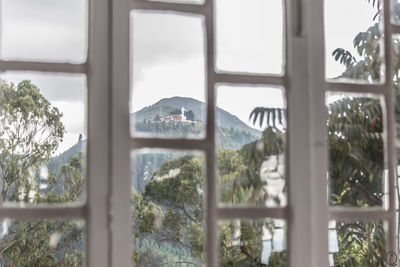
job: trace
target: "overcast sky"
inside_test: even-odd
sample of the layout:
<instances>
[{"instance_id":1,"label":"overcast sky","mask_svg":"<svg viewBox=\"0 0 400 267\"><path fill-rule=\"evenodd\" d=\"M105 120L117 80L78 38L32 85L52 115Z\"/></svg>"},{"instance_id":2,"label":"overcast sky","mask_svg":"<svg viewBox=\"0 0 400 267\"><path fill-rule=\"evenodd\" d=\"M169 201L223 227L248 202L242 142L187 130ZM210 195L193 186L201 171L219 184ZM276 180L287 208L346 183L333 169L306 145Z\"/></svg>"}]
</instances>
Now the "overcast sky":
<instances>
[{"instance_id":1,"label":"overcast sky","mask_svg":"<svg viewBox=\"0 0 400 267\"><path fill-rule=\"evenodd\" d=\"M132 50L134 66L132 70L133 88L131 110L135 111L152 104L165 97L179 96L192 97L204 102L205 96L205 42L204 23L201 17L180 15L171 13L164 14L160 13L134 12L131 17ZM1 29L0 56L4 59L16 59L79 63L85 61L87 48L87 2L83 0L3 0L1 8ZM282 3L278 0L216 0L216 67L222 71L280 74L284 64L282 21ZM80 133L86 134L84 117L86 88L84 75L62 75L35 73L8 72L1 75L5 79L17 83L23 79L31 79L48 99L63 112L65 125L68 133L58 152L65 150L76 142ZM355 35L373 25L372 19L376 10L364 0L326 0L326 67L327 77L336 77L345 69L334 61L331 54L335 48L341 47L349 50L356 56L352 43ZM251 110L256 106L285 107L285 101L279 88L275 87L266 87L228 86L224 85L217 88L217 105L238 117L246 123L252 126L248 119Z\"/></svg>"}]
</instances>

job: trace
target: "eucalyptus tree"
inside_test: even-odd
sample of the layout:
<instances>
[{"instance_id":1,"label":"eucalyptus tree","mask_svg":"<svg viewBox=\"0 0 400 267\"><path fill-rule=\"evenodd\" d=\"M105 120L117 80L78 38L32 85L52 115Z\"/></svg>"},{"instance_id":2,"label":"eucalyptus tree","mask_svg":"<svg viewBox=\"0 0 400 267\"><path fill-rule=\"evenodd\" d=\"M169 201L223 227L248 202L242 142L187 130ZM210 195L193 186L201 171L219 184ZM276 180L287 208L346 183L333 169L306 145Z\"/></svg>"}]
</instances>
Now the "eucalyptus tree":
<instances>
[{"instance_id":1,"label":"eucalyptus tree","mask_svg":"<svg viewBox=\"0 0 400 267\"><path fill-rule=\"evenodd\" d=\"M83 167L81 154L76 155L66 164L61 168L59 178L50 172L46 175L47 185L46 190L40 190L38 174L56 150L65 133L65 128L61 121L63 114L47 100L41 93L39 88L26 79L17 85L1 80L0 85L0 195L2 201L36 204L40 203L51 204L77 201L83 190ZM35 220L14 220L10 218L1 222L2 230L0 236L0 265L9 266L81 266L84 262L83 234L82 225L73 222L63 221Z\"/></svg>"}]
</instances>

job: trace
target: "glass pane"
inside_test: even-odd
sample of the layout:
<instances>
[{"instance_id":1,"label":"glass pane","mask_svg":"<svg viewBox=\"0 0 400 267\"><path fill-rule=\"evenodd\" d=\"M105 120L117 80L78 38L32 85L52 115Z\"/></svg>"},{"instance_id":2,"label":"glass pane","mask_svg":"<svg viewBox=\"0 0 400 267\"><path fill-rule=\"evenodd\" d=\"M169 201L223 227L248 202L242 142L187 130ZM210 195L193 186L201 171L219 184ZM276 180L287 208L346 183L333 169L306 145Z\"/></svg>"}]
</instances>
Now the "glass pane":
<instances>
[{"instance_id":1,"label":"glass pane","mask_svg":"<svg viewBox=\"0 0 400 267\"><path fill-rule=\"evenodd\" d=\"M384 185L387 179L387 171L384 171L384 126L381 101L379 97L375 97L370 95L350 95L338 93L328 93L326 100L328 115L329 172L329 199L330 205L337 206L360 207L365 207L380 206L385 207L389 204L384 201Z\"/></svg>"},{"instance_id":2,"label":"glass pane","mask_svg":"<svg viewBox=\"0 0 400 267\"><path fill-rule=\"evenodd\" d=\"M385 223L378 221L367 221L343 222L329 221L329 266L390 266L386 264L391 262L390 255L386 255L386 227Z\"/></svg>"},{"instance_id":3,"label":"glass pane","mask_svg":"<svg viewBox=\"0 0 400 267\"><path fill-rule=\"evenodd\" d=\"M284 220L270 219L263 220L244 220L220 221L219 226L219 266L265 266L269 267L282 266L287 266L286 247L286 224Z\"/></svg>"},{"instance_id":4,"label":"glass pane","mask_svg":"<svg viewBox=\"0 0 400 267\"><path fill-rule=\"evenodd\" d=\"M157 266L161 265L176 266L202 266L205 259L205 238L204 181L204 156L200 152L190 151L158 150L140 150L131 154L131 170L132 192L131 196L133 208L132 231L132 258L134 266Z\"/></svg>"},{"instance_id":5,"label":"glass pane","mask_svg":"<svg viewBox=\"0 0 400 267\"><path fill-rule=\"evenodd\" d=\"M205 81L204 36L203 21L202 17L160 13L152 13L135 11L131 13L133 62L133 80L131 98L131 132L135 135L149 135L161 137L171 137L175 138L182 137L194 137L198 138L204 135L205 115Z\"/></svg>"},{"instance_id":6,"label":"glass pane","mask_svg":"<svg viewBox=\"0 0 400 267\"><path fill-rule=\"evenodd\" d=\"M86 79L85 75L75 74L61 74L30 72L6 72L0 75L0 163L0 198L5 201L24 203L40 203L83 202L85 198L85 187L86 123Z\"/></svg>"},{"instance_id":7,"label":"glass pane","mask_svg":"<svg viewBox=\"0 0 400 267\"><path fill-rule=\"evenodd\" d=\"M1 0L1 44L0 54L2 59L13 60L59 62L82 63L86 61L87 54L88 12L88 5L87 0Z\"/></svg>"},{"instance_id":8,"label":"glass pane","mask_svg":"<svg viewBox=\"0 0 400 267\"><path fill-rule=\"evenodd\" d=\"M285 136L287 131L286 122L286 105L283 90L279 88L266 87L233 86L219 85L217 89L216 132L217 146L218 192L219 202L230 205L282 206L286 206L285 157Z\"/></svg>"},{"instance_id":9,"label":"glass pane","mask_svg":"<svg viewBox=\"0 0 400 267\"><path fill-rule=\"evenodd\" d=\"M352 82L360 82L369 83L384 82L384 73L383 62L384 58L383 33L383 24L377 6L378 1L359 1L337 0L325 0L325 52L326 78L335 80L342 79Z\"/></svg>"},{"instance_id":10,"label":"glass pane","mask_svg":"<svg viewBox=\"0 0 400 267\"><path fill-rule=\"evenodd\" d=\"M58 221L49 220L27 221L7 219L0 220L0 252L0 266L70 266L72 267L85 266L85 240L84 221Z\"/></svg>"},{"instance_id":11,"label":"glass pane","mask_svg":"<svg viewBox=\"0 0 400 267\"><path fill-rule=\"evenodd\" d=\"M216 19L215 23L216 31L216 68L221 71L242 72L274 74L282 74L284 66L283 15L283 5L281 0L268 1L258 0L216 0Z\"/></svg>"},{"instance_id":12,"label":"glass pane","mask_svg":"<svg viewBox=\"0 0 400 267\"><path fill-rule=\"evenodd\" d=\"M400 1L398 0L391 0L392 7L391 11L392 11L391 23L399 25L400 23Z\"/></svg>"}]
</instances>

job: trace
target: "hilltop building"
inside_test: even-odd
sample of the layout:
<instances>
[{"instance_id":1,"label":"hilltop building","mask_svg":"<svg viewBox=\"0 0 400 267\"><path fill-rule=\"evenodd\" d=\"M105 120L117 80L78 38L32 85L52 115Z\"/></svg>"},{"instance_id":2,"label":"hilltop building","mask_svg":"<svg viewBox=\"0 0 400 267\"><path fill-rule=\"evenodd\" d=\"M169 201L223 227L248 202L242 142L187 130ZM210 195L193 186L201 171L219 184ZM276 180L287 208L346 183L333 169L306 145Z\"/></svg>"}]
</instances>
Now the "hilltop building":
<instances>
[{"instance_id":1,"label":"hilltop building","mask_svg":"<svg viewBox=\"0 0 400 267\"><path fill-rule=\"evenodd\" d=\"M160 121L170 122L177 121L191 121L187 119L185 115L185 110L183 106L181 109L181 114L172 114L165 116L160 117Z\"/></svg>"}]
</instances>

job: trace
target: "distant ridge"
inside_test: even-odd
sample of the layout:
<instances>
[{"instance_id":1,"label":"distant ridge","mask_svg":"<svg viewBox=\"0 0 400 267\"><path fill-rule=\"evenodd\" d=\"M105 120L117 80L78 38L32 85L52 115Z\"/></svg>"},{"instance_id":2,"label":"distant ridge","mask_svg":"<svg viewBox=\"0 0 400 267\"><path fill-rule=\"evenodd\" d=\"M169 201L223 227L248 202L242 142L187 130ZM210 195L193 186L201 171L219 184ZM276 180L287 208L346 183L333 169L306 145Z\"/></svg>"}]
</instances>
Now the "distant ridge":
<instances>
[{"instance_id":1,"label":"distant ridge","mask_svg":"<svg viewBox=\"0 0 400 267\"><path fill-rule=\"evenodd\" d=\"M201 122L205 122L205 110L206 106L205 103L192 98L175 96L176 97L166 98L162 99L150 106L144 108L132 114L131 115L131 124L132 126L134 121L139 122L143 120L154 120L155 115L167 115L174 109L179 109L183 107L194 112L195 116L195 120ZM237 117L222 109L217 107L216 110L216 121L219 126L228 129L233 128L237 130L241 130L257 136L261 136L261 132L249 126Z\"/></svg>"}]
</instances>

